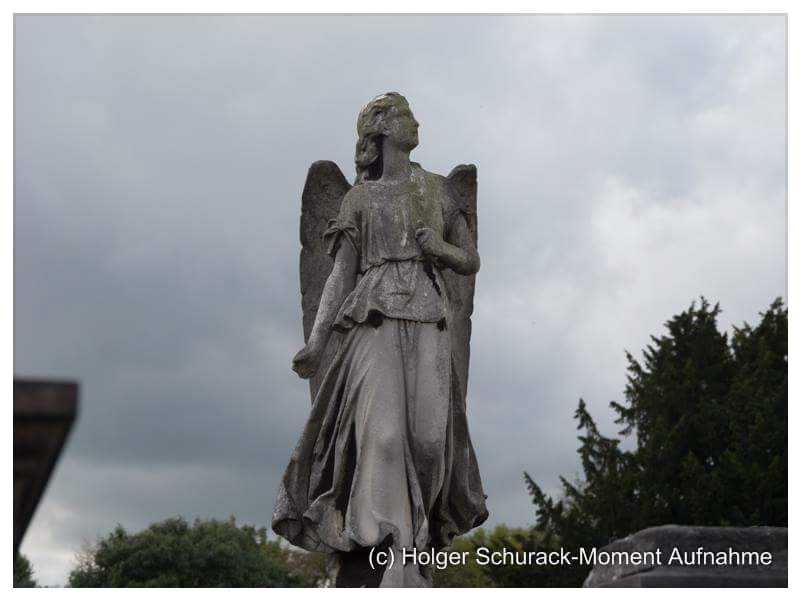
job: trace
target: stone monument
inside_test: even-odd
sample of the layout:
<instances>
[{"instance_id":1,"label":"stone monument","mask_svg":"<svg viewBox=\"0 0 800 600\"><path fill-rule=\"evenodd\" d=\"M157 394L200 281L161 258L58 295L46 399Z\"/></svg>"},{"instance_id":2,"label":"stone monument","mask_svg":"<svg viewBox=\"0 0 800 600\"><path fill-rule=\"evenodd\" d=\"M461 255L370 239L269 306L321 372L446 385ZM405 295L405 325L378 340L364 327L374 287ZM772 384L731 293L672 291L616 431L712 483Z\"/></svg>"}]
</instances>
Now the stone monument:
<instances>
[{"instance_id":1,"label":"stone monument","mask_svg":"<svg viewBox=\"0 0 800 600\"><path fill-rule=\"evenodd\" d=\"M481 524L488 516L478 466L468 431L465 409L474 282L478 268L476 203L477 178L475 165L459 165L446 177L426 171L408 157L418 143L418 125L405 98L394 91L375 98L362 109L357 120L356 177L352 187L334 163L320 160L310 167L302 197L300 273L305 347L293 358L293 370L310 381L312 410L281 482L272 522L273 530L293 544L311 551L331 553L338 563L337 587L430 587L431 570L403 556L448 546L453 538Z\"/></svg>"},{"instance_id":2,"label":"stone monument","mask_svg":"<svg viewBox=\"0 0 800 600\"><path fill-rule=\"evenodd\" d=\"M710 587L721 588L744 587L788 587L788 529L779 527L714 527L665 525L645 529L613 542L601 550L608 554L628 558L635 556L643 558L634 564L623 562L595 566L584 583L584 587L632 587L637 588L660 587Z\"/></svg>"}]
</instances>

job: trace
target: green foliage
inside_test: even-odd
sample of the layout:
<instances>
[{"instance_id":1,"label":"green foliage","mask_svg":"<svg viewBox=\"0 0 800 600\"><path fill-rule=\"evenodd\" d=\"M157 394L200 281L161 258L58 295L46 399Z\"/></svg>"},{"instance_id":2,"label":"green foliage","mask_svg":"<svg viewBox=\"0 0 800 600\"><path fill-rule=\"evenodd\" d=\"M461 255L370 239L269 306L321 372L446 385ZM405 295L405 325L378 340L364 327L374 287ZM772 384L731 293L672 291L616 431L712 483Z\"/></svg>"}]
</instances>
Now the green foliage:
<instances>
[{"instance_id":1,"label":"green foliage","mask_svg":"<svg viewBox=\"0 0 800 600\"><path fill-rule=\"evenodd\" d=\"M727 408L727 418L730 425L730 443L722 455L722 464L725 468L723 482L726 493L727 517L732 523L788 526L788 313L783 307L780 301L776 301L764 315L761 322L755 329L747 325L734 331L732 346L735 374L729 393L731 400Z\"/></svg>"},{"instance_id":2,"label":"green foliage","mask_svg":"<svg viewBox=\"0 0 800 600\"><path fill-rule=\"evenodd\" d=\"M504 525L499 525L489 532L481 528L468 535L456 538L447 551L468 552L469 561L462 565L451 565L444 569L434 571L434 587L457 587L461 588L490 587L535 587L542 576L542 567L523 567L506 564L479 564L477 550L481 548L488 552L501 552L505 550L522 553L532 550L541 549L541 536L536 532L522 528L510 528Z\"/></svg>"},{"instance_id":3,"label":"green foliage","mask_svg":"<svg viewBox=\"0 0 800 600\"><path fill-rule=\"evenodd\" d=\"M309 586L315 583L292 563L293 553L275 541L267 540L266 528L256 529L250 526L237 527L233 518L226 522L214 520L205 521L197 520L191 526L179 517L159 522L138 533L130 534L120 525L81 557L78 565L69 576L69 587L294 587Z\"/></svg>"},{"instance_id":4,"label":"green foliage","mask_svg":"<svg viewBox=\"0 0 800 600\"><path fill-rule=\"evenodd\" d=\"M573 484L562 478L562 497L557 501L543 493L526 472L525 480L537 510L537 527L547 544L559 544L568 549L598 547L643 528L663 524L739 526L763 525L788 526L788 312L779 298L771 305L756 328L746 325L735 329L731 340L716 327L720 308L704 300L666 322L667 335L652 337L640 363L627 353L629 364L624 404L611 402L624 435L636 435L635 450L623 452L618 439L601 436L582 399L575 414L578 424L583 478ZM553 570L551 585L580 585L588 572L588 567L567 567Z\"/></svg>"},{"instance_id":5,"label":"green foliage","mask_svg":"<svg viewBox=\"0 0 800 600\"><path fill-rule=\"evenodd\" d=\"M620 441L601 436L582 399L574 415L579 424L581 446L579 452L585 480L572 483L561 477L563 496L558 502L544 494L528 473L524 473L524 480L536 506L537 526L544 547L553 549L563 547L569 549L600 547L612 539L623 536L630 531L631 521L639 508L636 493L632 486L634 455L619 448ZM547 587L561 587L580 584L589 572L584 566L573 564L547 568L541 585Z\"/></svg>"},{"instance_id":6,"label":"green foliage","mask_svg":"<svg viewBox=\"0 0 800 600\"><path fill-rule=\"evenodd\" d=\"M286 561L292 573L298 577L300 582L299 587L331 587L335 579L336 563L332 555L318 552L308 552L304 550L287 550L281 546Z\"/></svg>"},{"instance_id":7,"label":"green foliage","mask_svg":"<svg viewBox=\"0 0 800 600\"><path fill-rule=\"evenodd\" d=\"M446 569L434 571L434 587L489 587L506 588L567 586L571 584L568 571L561 571L547 565L532 564L523 562L535 552L540 556L544 553L553 552L558 553L559 545L555 540L547 538L544 532L535 529L517 528L510 528L504 525L499 525L490 531L479 529L468 535L456 538L448 551L468 552L469 561L462 565L450 565ZM497 561L479 561L479 548L484 552L483 556L496 555ZM514 559L502 557L504 552L517 558L523 564L517 564Z\"/></svg>"},{"instance_id":8,"label":"green foliage","mask_svg":"<svg viewBox=\"0 0 800 600\"><path fill-rule=\"evenodd\" d=\"M449 566L445 569L436 569L433 573L433 586L437 588L472 588L495 587L491 579L487 576L482 567L477 564L474 559L474 550L478 547L485 545L486 535L484 529L478 529L469 535L455 538L452 544L446 551L469 552L471 558L466 564Z\"/></svg>"},{"instance_id":9,"label":"green foliage","mask_svg":"<svg viewBox=\"0 0 800 600\"><path fill-rule=\"evenodd\" d=\"M13 587L28 588L37 587L37 583L33 577L33 570L29 560L23 555L19 553L15 553L14 559L13 580Z\"/></svg>"}]
</instances>

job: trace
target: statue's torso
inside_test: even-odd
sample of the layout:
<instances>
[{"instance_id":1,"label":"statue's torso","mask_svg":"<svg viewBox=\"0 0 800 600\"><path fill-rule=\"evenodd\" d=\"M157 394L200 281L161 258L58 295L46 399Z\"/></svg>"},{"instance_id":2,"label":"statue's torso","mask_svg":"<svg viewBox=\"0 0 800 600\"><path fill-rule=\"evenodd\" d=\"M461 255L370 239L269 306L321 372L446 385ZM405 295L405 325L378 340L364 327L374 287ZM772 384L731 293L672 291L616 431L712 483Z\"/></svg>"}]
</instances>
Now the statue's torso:
<instances>
[{"instance_id":1,"label":"statue's torso","mask_svg":"<svg viewBox=\"0 0 800 600\"><path fill-rule=\"evenodd\" d=\"M436 183L429 181L429 175L423 171L421 174L413 173L409 181L397 184L385 184L378 182L367 182L363 184L363 198L361 202L362 247L361 262L362 271L389 260L421 260L423 255L415 236L416 230L422 227L430 227L440 235L444 235L444 221L441 198Z\"/></svg>"},{"instance_id":2,"label":"statue's torso","mask_svg":"<svg viewBox=\"0 0 800 600\"><path fill-rule=\"evenodd\" d=\"M359 256L360 278L353 291L344 302L336 324L341 328L366 320L372 312L378 312L385 316L425 322L439 322L447 318L448 307L444 280L438 268L426 261L416 238L416 229L428 226L441 236L445 236L446 218L450 211L449 197L442 178L427 172L415 165L408 181L390 184L374 181L365 182L353 188L344 200L339 218L340 225L348 224L357 230L356 243Z\"/></svg>"}]
</instances>

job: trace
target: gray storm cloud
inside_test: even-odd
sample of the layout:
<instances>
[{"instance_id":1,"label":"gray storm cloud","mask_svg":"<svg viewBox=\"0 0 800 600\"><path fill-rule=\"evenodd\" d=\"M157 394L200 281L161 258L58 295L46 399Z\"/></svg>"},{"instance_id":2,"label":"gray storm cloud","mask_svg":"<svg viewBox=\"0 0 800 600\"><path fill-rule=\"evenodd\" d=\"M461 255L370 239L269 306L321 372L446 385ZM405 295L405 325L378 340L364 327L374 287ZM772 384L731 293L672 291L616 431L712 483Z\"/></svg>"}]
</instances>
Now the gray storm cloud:
<instances>
[{"instance_id":1,"label":"gray storm cloud","mask_svg":"<svg viewBox=\"0 0 800 600\"><path fill-rule=\"evenodd\" d=\"M520 475L526 469L550 492L558 491L558 474L574 477L578 469L573 411L582 396L605 432L615 432L607 402L621 398L625 380L625 348L637 354L664 321L702 294L723 304L722 326L755 320L776 296L786 294L786 19L779 16L600 17L502 16L16 16L15 20L14 373L76 378L82 385L81 418L23 544L42 584L64 584L76 549L120 523L132 530L176 514L268 524L278 481L309 410L308 387L289 370L290 357L302 346L298 273L299 198L308 165L316 159L334 159L352 179L356 113L372 96L391 89L406 94L420 123L421 146L412 155L428 169L444 173L463 161L478 164L481 271L478 275L468 404L470 423L494 524L526 525L535 518Z\"/></svg>"}]
</instances>

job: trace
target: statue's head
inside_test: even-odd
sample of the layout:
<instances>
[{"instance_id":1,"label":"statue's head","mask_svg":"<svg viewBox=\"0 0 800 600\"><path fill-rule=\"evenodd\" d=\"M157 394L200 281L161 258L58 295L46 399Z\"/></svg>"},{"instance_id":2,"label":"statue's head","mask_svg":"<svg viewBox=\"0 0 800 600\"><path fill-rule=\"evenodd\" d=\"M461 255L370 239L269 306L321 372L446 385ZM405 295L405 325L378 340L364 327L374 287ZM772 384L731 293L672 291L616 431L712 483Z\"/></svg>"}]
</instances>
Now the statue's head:
<instances>
[{"instance_id":1,"label":"statue's head","mask_svg":"<svg viewBox=\"0 0 800 600\"><path fill-rule=\"evenodd\" d=\"M418 145L418 124L413 115L406 99L397 92L388 92L373 99L360 111L357 122L358 139L355 158L357 174L356 183L380 177L382 170L382 161L381 156L384 140L394 144L400 148L409 151Z\"/></svg>"}]
</instances>

